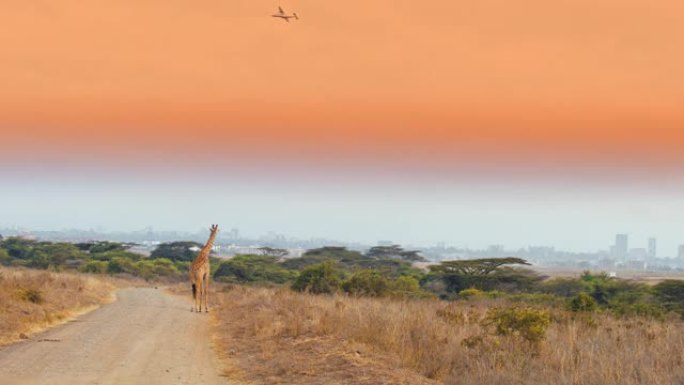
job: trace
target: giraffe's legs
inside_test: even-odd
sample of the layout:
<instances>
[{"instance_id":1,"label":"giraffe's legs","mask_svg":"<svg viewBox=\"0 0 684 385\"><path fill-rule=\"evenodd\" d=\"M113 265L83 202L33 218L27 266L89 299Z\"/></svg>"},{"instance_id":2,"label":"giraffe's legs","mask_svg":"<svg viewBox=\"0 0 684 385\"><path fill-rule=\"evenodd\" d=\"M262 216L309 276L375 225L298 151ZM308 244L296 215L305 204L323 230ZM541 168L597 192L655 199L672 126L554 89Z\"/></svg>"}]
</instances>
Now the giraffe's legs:
<instances>
[{"instance_id":1,"label":"giraffe's legs","mask_svg":"<svg viewBox=\"0 0 684 385\"><path fill-rule=\"evenodd\" d=\"M202 301L201 300L203 288L203 283L201 279L197 280L197 294L195 298L195 309L197 312L201 312Z\"/></svg>"},{"instance_id":2,"label":"giraffe's legs","mask_svg":"<svg viewBox=\"0 0 684 385\"><path fill-rule=\"evenodd\" d=\"M208 312L208 297L209 277L209 273L207 272L204 277L205 282L204 282L203 286L204 292L203 291L204 296L205 312Z\"/></svg>"},{"instance_id":3,"label":"giraffe's legs","mask_svg":"<svg viewBox=\"0 0 684 385\"><path fill-rule=\"evenodd\" d=\"M193 280L192 287L193 301L196 301L197 291L196 292L197 288L196 285ZM195 303L193 303L193 305L191 307L191 312L194 312L195 310Z\"/></svg>"}]
</instances>

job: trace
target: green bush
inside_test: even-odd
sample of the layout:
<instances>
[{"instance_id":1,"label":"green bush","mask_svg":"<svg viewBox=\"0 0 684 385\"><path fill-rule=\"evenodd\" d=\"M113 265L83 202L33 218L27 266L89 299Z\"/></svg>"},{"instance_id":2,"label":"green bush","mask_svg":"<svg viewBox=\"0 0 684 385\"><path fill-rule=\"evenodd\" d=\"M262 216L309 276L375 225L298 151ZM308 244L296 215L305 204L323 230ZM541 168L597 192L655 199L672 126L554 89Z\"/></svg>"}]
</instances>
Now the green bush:
<instances>
[{"instance_id":1,"label":"green bush","mask_svg":"<svg viewBox=\"0 0 684 385\"><path fill-rule=\"evenodd\" d=\"M359 296L366 296L377 297L387 295L390 290L390 281L378 271L366 269L355 272L351 277L342 284L344 291L351 294Z\"/></svg>"},{"instance_id":2,"label":"green bush","mask_svg":"<svg viewBox=\"0 0 684 385\"><path fill-rule=\"evenodd\" d=\"M560 277L558 278L553 278L541 283L539 286L540 291L558 296L565 297L572 297L578 294L582 291L584 287L583 283L579 279L573 278L564 278Z\"/></svg>"},{"instance_id":3,"label":"green bush","mask_svg":"<svg viewBox=\"0 0 684 385\"><path fill-rule=\"evenodd\" d=\"M107 273L111 274L126 273L136 275L137 270L132 261L126 258L122 257L114 257L108 263Z\"/></svg>"},{"instance_id":4,"label":"green bush","mask_svg":"<svg viewBox=\"0 0 684 385\"><path fill-rule=\"evenodd\" d=\"M434 294L424 290L421 288L418 280L412 276L400 276L394 280L390 281L390 295L396 297L428 298L434 298Z\"/></svg>"},{"instance_id":5,"label":"green bush","mask_svg":"<svg viewBox=\"0 0 684 385\"><path fill-rule=\"evenodd\" d=\"M29 253L40 244L37 241L24 239L19 237L10 237L0 242L0 247L6 250L10 257L18 259L29 259Z\"/></svg>"},{"instance_id":6,"label":"green bush","mask_svg":"<svg viewBox=\"0 0 684 385\"><path fill-rule=\"evenodd\" d=\"M152 261L153 273L157 276L162 276L169 277L178 276L180 272L179 271L176 266L171 260L164 258L160 258Z\"/></svg>"},{"instance_id":7,"label":"green bush","mask_svg":"<svg viewBox=\"0 0 684 385\"><path fill-rule=\"evenodd\" d=\"M213 275L214 279L229 282L241 283L258 282L271 282L281 284L293 279L296 273L284 268L282 265L277 262L278 257L261 255L238 255L229 260L221 262Z\"/></svg>"},{"instance_id":8,"label":"green bush","mask_svg":"<svg viewBox=\"0 0 684 385\"><path fill-rule=\"evenodd\" d=\"M482 291L478 289L474 288L470 288L462 290L457 294L462 298L465 299L475 298L479 298L484 297L485 293Z\"/></svg>"},{"instance_id":9,"label":"green bush","mask_svg":"<svg viewBox=\"0 0 684 385\"><path fill-rule=\"evenodd\" d=\"M5 249L0 249L0 265L9 266L12 264L12 259L9 254Z\"/></svg>"},{"instance_id":10,"label":"green bush","mask_svg":"<svg viewBox=\"0 0 684 385\"><path fill-rule=\"evenodd\" d=\"M655 285L652 289L656 300L669 310L680 312L684 312L684 281L680 280L665 280Z\"/></svg>"},{"instance_id":11,"label":"green bush","mask_svg":"<svg viewBox=\"0 0 684 385\"><path fill-rule=\"evenodd\" d=\"M614 301L617 296L624 296L628 293L633 293L638 296L648 291L645 285L610 277L604 272L597 274L586 271L581 275L580 280L584 287L583 291L586 292L594 298L599 305L609 306Z\"/></svg>"},{"instance_id":12,"label":"green bush","mask_svg":"<svg viewBox=\"0 0 684 385\"><path fill-rule=\"evenodd\" d=\"M50 266L51 262L50 256L42 250L38 249L34 249L29 252L29 258L25 259L28 267L40 269L46 269Z\"/></svg>"},{"instance_id":13,"label":"green bush","mask_svg":"<svg viewBox=\"0 0 684 385\"><path fill-rule=\"evenodd\" d=\"M81 272L88 273L103 274L107 273L108 269L108 262L104 261L90 261L83 265L80 269Z\"/></svg>"},{"instance_id":14,"label":"green bush","mask_svg":"<svg viewBox=\"0 0 684 385\"><path fill-rule=\"evenodd\" d=\"M577 312L589 312L594 311L598 307L597 303L593 297L586 293L582 293L584 292L578 294L570 300L568 304L568 308L572 311Z\"/></svg>"},{"instance_id":15,"label":"green bush","mask_svg":"<svg viewBox=\"0 0 684 385\"><path fill-rule=\"evenodd\" d=\"M619 303L611 306L610 310L614 315L623 317L628 316L635 316L653 318L659 320L663 320L667 311L665 307L660 304L652 303L641 302L632 304L624 303Z\"/></svg>"},{"instance_id":16,"label":"green bush","mask_svg":"<svg viewBox=\"0 0 684 385\"><path fill-rule=\"evenodd\" d=\"M494 330L497 335L504 336L518 336L525 340L531 344L536 344L540 342L544 339L546 331L551 321L550 314L548 310L529 307L521 307L499 308L494 307L489 309L483 322L483 326L494 326Z\"/></svg>"},{"instance_id":17,"label":"green bush","mask_svg":"<svg viewBox=\"0 0 684 385\"><path fill-rule=\"evenodd\" d=\"M307 267L301 272L292 285L293 290L318 294L333 293L339 291L341 284L340 273L337 268L335 262L331 261L327 261L322 263L312 265Z\"/></svg>"}]
</instances>

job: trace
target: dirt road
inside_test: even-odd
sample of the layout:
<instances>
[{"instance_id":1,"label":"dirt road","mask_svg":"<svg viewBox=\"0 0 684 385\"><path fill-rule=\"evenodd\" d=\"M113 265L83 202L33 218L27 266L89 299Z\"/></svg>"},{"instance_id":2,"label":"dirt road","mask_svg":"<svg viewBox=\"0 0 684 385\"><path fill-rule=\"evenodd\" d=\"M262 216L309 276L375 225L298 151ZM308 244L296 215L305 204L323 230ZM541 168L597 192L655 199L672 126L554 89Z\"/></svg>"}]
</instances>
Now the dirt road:
<instances>
[{"instance_id":1,"label":"dirt road","mask_svg":"<svg viewBox=\"0 0 684 385\"><path fill-rule=\"evenodd\" d=\"M66 384L70 385L89 384L228 384L228 379L219 376L218 364L210 345L210 317L205 313L199 314L190 312L190 301L154 289L136 288L120 290L116 301L64 325L32 337L28 340L0 350L0 383L16 385L43 384Z\"/></svg>"}]
</instances>

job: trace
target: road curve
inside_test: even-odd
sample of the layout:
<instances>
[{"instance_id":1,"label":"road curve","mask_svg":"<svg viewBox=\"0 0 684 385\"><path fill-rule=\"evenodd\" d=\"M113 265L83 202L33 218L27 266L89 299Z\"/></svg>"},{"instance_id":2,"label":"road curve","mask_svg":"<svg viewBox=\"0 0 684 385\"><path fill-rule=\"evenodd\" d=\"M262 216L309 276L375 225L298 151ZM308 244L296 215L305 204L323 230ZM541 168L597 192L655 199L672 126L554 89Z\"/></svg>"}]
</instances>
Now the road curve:
<instances>
[{"instance_id":1,"label":"road curve","mask_svg":"<svg viewBox=\"0 0 684 385\"><path fill-rule=\"evenodd\" d=\"M36 335L31 339L0 349L0 379L2 384L25 385L39 384L43 385L118 384L146 384L227 384L227 379L219 376L218 363L210 345L210 319L206 313L199 314L190 312L190 302L183 298L150 288L121 289L117 294L119 299L64 325Z\"/></svg>"}]
</instances>

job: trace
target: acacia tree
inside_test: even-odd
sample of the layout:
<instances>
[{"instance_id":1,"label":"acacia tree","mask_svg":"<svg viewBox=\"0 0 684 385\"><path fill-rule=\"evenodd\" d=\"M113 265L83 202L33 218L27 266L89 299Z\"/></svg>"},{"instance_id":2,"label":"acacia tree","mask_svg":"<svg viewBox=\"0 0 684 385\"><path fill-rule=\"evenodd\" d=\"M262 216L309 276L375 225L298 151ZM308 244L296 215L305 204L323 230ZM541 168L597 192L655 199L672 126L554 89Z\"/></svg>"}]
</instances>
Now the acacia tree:
<instances>
[{"instance_id":1,"label":"acacia tree","mask_svg":"<svg viewBox=\"0 0 684 385\"><path fill-rule=\"evenodd\" d=\"M462 275L470 275L474 276L479 275L481 276L491 274L504 265L512 265L516 264L525 265L531 265L526 260L514 257L509 257L505 258L493 258L466 260L444 261L439 265L429 267L431 271L447 273L454 273Z\"/></svg>"},{"instance_id":2,"label":"acacia tree","mask_svg":"<svg viewBox=\"0 0 684 385\"><path fill-rule=\"evenodd\" d=\"M469 288L474 288L485 290L503 289L509 291L522 291L529 290L543 278L531 270L521 269L513 269L509 265L531 265L523 259L514 257L507 258L492 258L469 260L445 261L438 265L430 266L431 272L428 279L443 281L446 286L446 293L441 294L456 293Z\"/></svg>"},{"instance_id":3,"label":"acacia tree","mask_svg":"<svg viewBox=\"0 0 684 385\"><path fill-rule=\"evenodd\" d=\"M392 245L390 246L379 246L371 247L365 255L370 258L381 259L397 259L414 262L423 262L427 260L418 254L420 252L415 250L405 250L399 245Z\"/></svg>"},{"instance_id":4,"label":"acacia tree","mask_svg":"<svg viewBox=\"0 0 684 385\"><path fill-rule=\"evenodd\" d=\"M173 261L192 261L196 256L203 245L199 243L190 241L182 241L180 242L162 243L151 253L150 258L167 258Z\"/></svg>"}]
</instances>

